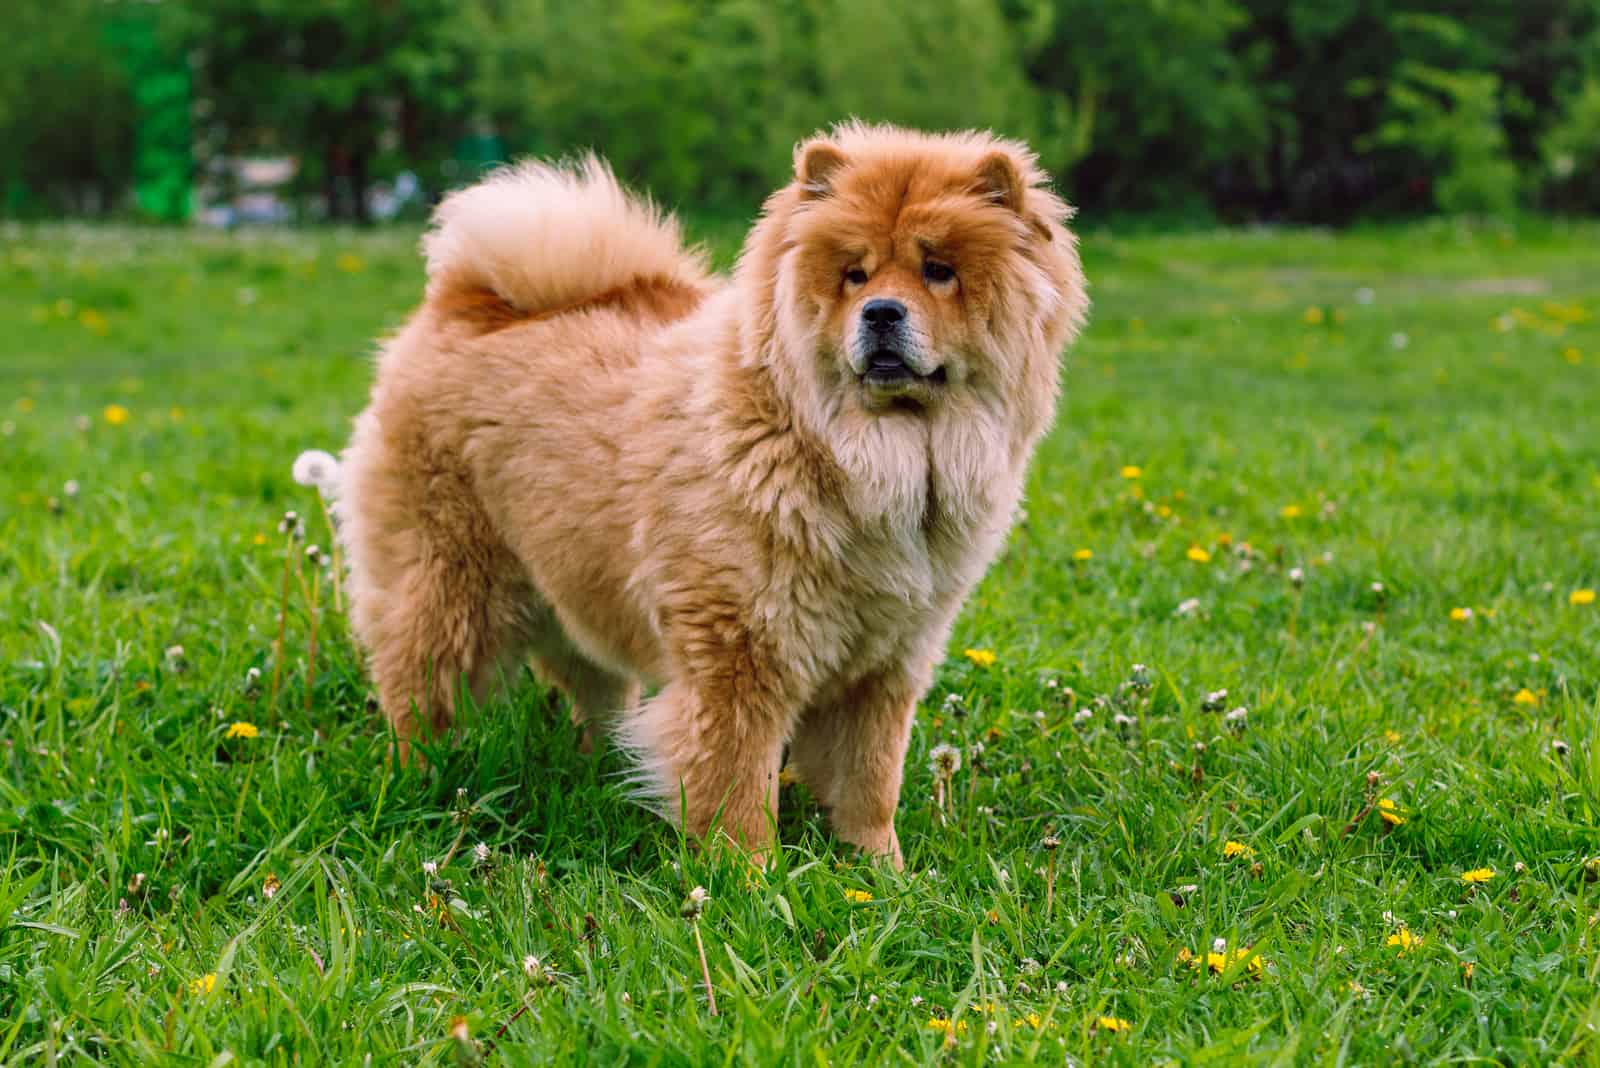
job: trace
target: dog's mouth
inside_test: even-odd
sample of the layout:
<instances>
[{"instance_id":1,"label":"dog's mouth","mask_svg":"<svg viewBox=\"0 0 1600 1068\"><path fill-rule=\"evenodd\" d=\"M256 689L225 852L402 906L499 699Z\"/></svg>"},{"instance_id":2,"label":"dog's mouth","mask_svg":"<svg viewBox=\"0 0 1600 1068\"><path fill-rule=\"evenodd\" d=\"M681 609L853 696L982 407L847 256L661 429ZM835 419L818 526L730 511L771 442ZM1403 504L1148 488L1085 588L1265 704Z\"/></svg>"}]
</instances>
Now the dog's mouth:
<instances>
[{"instance_id":1,"label":"dog's mouth","mask_svg":"<svg viewBox=\"0 0 1600 1068\"><path fill-rule=\"evenodd\" d=\"M868 356L866 368L860 376L861 380L870 387L878 389L895 389L909 387L920 383L943 384L946 380L946 372L942 365L926 375L917 373L899 354L891 350L876 350Z\"/></svg>"}]
</instances>

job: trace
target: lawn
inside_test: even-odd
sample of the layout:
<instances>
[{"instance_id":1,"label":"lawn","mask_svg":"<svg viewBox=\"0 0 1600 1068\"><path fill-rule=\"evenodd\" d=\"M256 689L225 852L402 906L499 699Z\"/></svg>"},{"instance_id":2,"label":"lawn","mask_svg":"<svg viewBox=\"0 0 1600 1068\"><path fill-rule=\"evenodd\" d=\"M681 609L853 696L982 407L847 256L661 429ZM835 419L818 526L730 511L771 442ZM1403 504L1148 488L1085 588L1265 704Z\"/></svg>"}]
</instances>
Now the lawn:
<instances>
[{"instance_id":1,"label":"lawn","mask_svg":"<svg viewBox=\"0 0 1600 1068\"><path fill-rule=\"evenodd\" d=\"M1026 516L966 611L916 729L898 824L908 869L893 875L839 847L799 788L785 789L781 853L764 873L721 849L701 850L627 801L617 754L583 755L559 701L536 685L486 708L423 772L392 770L331 577L295 559L282 665L274 664L289 508L305 517L309 542L330 542L316 495L289 477L300 449L341 447L367 388L372 338L396 325L421 290L414 232L213 234L68 227L0 230L0 1063L350 1063L1065 1063L1600 1063L1600 602L1600 418L1600 225L1430 223L1347 234L1255 231L1085 238L1096 311L1068 366L1058 425L1035 461ZM960 747L960 769L937 784L928 755L942 742ZM695 886L710 892L698 921L679 912ZM319 632L308 690L312 592Z\"/></svg>"}]
</instances>

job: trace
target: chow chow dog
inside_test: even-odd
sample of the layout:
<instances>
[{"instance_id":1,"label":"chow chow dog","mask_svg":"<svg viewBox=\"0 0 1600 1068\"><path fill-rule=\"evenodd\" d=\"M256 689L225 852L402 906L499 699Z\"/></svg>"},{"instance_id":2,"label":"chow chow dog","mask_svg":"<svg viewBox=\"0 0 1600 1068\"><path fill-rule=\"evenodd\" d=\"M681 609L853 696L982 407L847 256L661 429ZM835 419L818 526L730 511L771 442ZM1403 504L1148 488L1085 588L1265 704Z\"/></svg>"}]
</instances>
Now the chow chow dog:
<instances>
[{"instance_id":1,"label":"chow chow dog","mask_svg":"<svg viewBox=\"0 0 1600 1068\"><path fill-rule=\"evenodd\" d=\"M449 728L458 700L526 661L570 698L575 722L607 730L632 757L639 795L698 835L716 828L758 854L770 848L783 759L823 806L838 837L901 866L894 820L912 720L965 598L1003 542L1018 507L1030 454L1054 416L1061 354L1086 317L1085 285L1066 206L1024 146L980 131L936 134L850 122L797 146L793 179L768 199L729 278L714 275L669 217L624 190L600 160L513 166L443 200L423 243L429 275L423 304L380 352L373 391L346 453L339 511L349 558L353 623L403 760L413 739Z\"/></svg>"}]
</instances>

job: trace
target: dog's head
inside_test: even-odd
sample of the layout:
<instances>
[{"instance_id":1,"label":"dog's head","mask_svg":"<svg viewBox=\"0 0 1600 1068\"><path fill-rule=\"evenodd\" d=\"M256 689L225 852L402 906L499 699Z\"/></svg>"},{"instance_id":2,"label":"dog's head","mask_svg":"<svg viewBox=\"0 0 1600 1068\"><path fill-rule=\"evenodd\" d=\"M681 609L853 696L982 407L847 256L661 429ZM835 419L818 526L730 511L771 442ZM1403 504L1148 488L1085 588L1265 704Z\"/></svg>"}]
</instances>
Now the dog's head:
<instances>
[{"instance_id":1,"label":"dog's head","mask_svg":"<svg viewBox=\"0 0 1600 1068\"><path fill-rule=\"evenodd\" d=\"M1009 395L1043 382L1036 364L1049 361L1046 405L1053 400L1055 359L1082 321L1087 300L1074 241L1063 225L1071 210L1043 186L1045 178L1025 146L982 133L932 135L890 127L849 124L800 144L795 153L795 180L769 202L766 230L773 247L774 321L790 357L809 361L817 383L837 404L873 411L932 408L960 392L977 390Z\"/></svg>"}]
</instances>

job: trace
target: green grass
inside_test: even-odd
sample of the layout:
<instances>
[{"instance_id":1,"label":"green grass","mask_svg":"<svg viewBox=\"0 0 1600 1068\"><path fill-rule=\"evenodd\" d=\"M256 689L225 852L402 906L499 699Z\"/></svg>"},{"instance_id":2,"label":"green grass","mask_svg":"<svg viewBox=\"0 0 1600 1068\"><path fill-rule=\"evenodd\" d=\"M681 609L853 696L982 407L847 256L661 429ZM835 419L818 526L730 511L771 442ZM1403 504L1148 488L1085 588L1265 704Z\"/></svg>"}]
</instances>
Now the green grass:
<instances>
[{"instance_id":1,"label":"green grass","mask_svg":"<svg viewBox=\"0 0 1600 1068\"><path fill-rule=\"evenodd\" d=\"M838 847L806 798L786 790L782 851L767 874L691 844L626 801L616 754L582 756L559 701L535 686L490 707L423 773L386 770L387 741L325 583L316 687L306 708L307 598L294 591L279 706L269 706L285 508L310 515L312 540L328 541L314 497L288 477L301 448L340 448L367 389L372 338L396 325L421 289L413 233L204 234L75 228L4 230L0 253L0 1062L220 1063L225 1050L248 1063L566 1063L1331 1063L1598 1063L1600 855L1600 606L1569 603L1600 580L1600 227L1525 223L1502 229L1439 223L1349 234L1246 232L1085 240L1096 313L1069 366L1060 421L1035 462L1026 518L967 609L915 732L899 823L908 871L888 874ZM928 750L946 740L967 750L945 820L934 809ZM698 884L712 895L700 926L721 1016L710 1017L683 897ZM1268 962L1213 977L1186 961L1219 938ZM1219 688L1249 713L1241 731L1200 703ZM1376 798L1391 798L1406 822L1352 821ZM1387 943L1402 927L1423 940L1407 953ZM225 738L235 720L259 725L256 739ZM967 647L997 654L989 668L961 656ZM930 1018L957 1020L949 1046ZM1150 690L1123 685L1145 663ZM449 1036L459 1015L475 1047Z\"/></svg>"}]
</instances>

